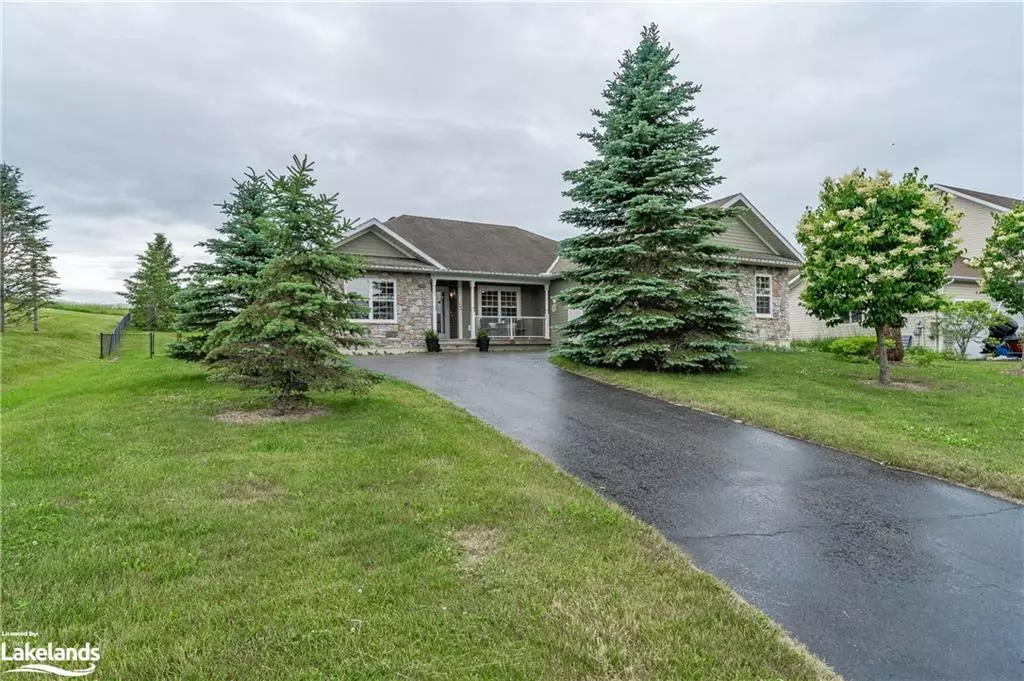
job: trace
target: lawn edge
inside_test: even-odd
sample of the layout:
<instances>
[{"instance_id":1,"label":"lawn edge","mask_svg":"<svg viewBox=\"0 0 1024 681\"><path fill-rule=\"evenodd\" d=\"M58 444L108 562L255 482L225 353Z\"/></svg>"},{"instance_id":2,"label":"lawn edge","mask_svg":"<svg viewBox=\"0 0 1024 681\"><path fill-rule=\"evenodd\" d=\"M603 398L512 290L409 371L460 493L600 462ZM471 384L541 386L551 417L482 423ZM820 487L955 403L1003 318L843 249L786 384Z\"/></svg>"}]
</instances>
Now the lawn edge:
<instances>
[{"instance_id":1,"label":"lawn edge","mask_svg":"<svg viewBox=\"0 0 1024 681\"><path fill-rule=\"evenodd\" d=\"M745 425L801 442L816 445L836 452L853 456L880 466L884 468L918 475L983 494L1024 507L1024 498L1018 498L1001 491L990 488L978 487L926 471L895 465L876 458L867 453L843 449L815 440L798 436L730 416L726 414L681 402L676 402L654 392L650 392L597 377L572 367L564 365L551 356L548 361L559 370L589 380L618 388L678 407L692 410Z\"/></svg>"},{"instance_id":2,"label":"lawn edge","mask_svg":"<svg viewBox=\"0 0 1024 681\"><path fill-rule=\"evenodd\" d=\"M594 495L603 503L626 517L628 521L638 527L644 535L668 549L684 562L689 569L708 578L723 590L737 609L738 614L756 619L764 619L775 632L776 639L808 662L819 679L833 681L843 681L843 677L824 661L816 655L782 625L756 606L745 599L727 582L697 566L685 550L671 541L657 528L643 521L618 502L605 496L521 441L501 431L469 410L446 399L438 394L407 381L385 374L386 381L397 383L424 394L429 398L440 402L448 409L459 412L513 445L525 455L531 456L543 466L564 478L587 494Z\"/></svg>"}]
</instances>

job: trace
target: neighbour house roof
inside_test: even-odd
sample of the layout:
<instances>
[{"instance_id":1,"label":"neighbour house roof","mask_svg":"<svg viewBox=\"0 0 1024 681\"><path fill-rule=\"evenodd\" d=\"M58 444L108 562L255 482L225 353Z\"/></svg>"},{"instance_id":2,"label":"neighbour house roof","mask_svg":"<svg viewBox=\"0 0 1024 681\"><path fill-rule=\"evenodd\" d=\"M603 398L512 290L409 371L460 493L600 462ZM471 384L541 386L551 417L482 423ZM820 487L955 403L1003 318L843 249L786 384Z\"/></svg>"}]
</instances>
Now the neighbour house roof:
<instances>
[{"instance_id":1,"label":"neighbour house roof","mask_svg":"<svg viewBox=\"0 0 1024 681\"><path fill-rule=\"evenodd\" d=\"M999 210L1011 210L1016 203L1020 203L1023 199L1018 199L974 190L948 185L936 184L935 187L944 190L961 197Z\"/></svg>"},{"instance_id":2,"label":"neighbour house roof","mask_svg":"<svg viewBox=\"0 0 1024 681\"><path fill-rule=\"evenodd\" d=\"M958 257L948 272L949 276L954 279L967 280L981 280L981 273L969 265L963 257Z\"/></svg>"}]
</instances>

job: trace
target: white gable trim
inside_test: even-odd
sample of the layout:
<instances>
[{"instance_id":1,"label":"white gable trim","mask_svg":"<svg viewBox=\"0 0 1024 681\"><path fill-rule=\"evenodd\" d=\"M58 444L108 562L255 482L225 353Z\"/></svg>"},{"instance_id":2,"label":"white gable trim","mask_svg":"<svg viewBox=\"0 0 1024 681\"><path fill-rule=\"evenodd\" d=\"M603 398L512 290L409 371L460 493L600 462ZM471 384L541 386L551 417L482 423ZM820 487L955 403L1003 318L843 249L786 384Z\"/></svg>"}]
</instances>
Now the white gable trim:
<instances>
[{"instance_id":1,"label":"white gable trim","mask_svg":"<svg viewBox=\"0 0 1024 681\"><path fill-rule=\"evenodd\" d=\"M723 205L722 208L728 208L740 202L751 211L754 215L786 248L794 259L800 262L804 261L803 257L760 211L740 192ZM749 224L745 222L754 234L768 245L766 241ZM777 249L771 248L778 255L784 255L777 252Z\"/></svg>"},{"instance_id":2,"label":"white gable trim","mask_svg":"<svg viewBox=\"0 0 1024 681\"><path fill-rule=\"evenodd\" d=\"M1007 213L1011 210L1001 205L988 202L978 198L955 190L943 185L935 184L934 187L949 194L1002 213Z\"/></svg>"},{"instance_id":3,"label":"white gable trim","mask_svg":"<svg viewBox=\"0 0 1024 681\"><path fill-rule=\"evenodd\" d=\"M738 220L759 240L767 247L772 254L779 255L778 250L766 241L759 233L760 230L754 228L743 215L738 215Z\"/></svg>"},{"instance_id":4,"label":"white gable trim","mask_svg":"<svg viewBox=\"0 0 1024 681\"><path fill-rule=\"evenodd\" d=\"M442 270L448 269L438 261L391 230L386 225L375 218L370 218L357 226L355 231L342 239L337 245L339 247L372 230L378 232L384 236L385 240L390 242L400 250L405 251L407 255L418 258Z\"/></svg>"},{"instance_id":5,"label":"white gable trim","mask_svg":"<svg viewBox=\"0 0 1024 681\"><path fill-rule=\"evenodd\" d=\"M551 274L554 268L560 260L560 254L554 260L548 268L541 274Z\"/></svg>"}]
</instances>

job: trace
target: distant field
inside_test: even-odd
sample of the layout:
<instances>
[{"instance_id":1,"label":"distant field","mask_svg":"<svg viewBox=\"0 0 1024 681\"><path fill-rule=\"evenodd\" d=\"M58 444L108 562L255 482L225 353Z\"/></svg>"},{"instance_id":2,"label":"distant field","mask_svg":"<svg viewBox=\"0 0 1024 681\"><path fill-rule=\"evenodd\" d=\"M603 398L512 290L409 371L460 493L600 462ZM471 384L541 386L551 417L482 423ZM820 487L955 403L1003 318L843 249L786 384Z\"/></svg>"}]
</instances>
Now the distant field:
<instances>
[{"instance_id":1,"label":"distant field","mask_svg":"<svg viewBox=\"0 0 1024 681\"><path fill-rule=\"evenodd\" d=\"M70 311L101 314L115 314L122 316L127 313L129 309L126 304L111 304L89 303L70 301L58 301L49 306L55 309Z\"/></svg>"},{"instance_id":2,"label":"distant field","mask_svg":"<svg viewBox=\"0 0 1024 681\"><path fill-rule=\"evenodd\" d=\"M0 604L5 630L38 630L48 640L99 645L104 654L92 679L489 679L496 680L784 679L791 681L834 678L822 664L789 641L779 627L691 563L664 538L527 449L434 395L397 381L387 381L367 395L318 396L330 414L300 423L241 425L216 421L215 414L259 403L229 386L209 382L200 367L127 349L115 362L94 358L94 335L117 317L54 310L38 335L16 331L5 338L3 402L3 587Z\"/></svg>"}]
</instances>

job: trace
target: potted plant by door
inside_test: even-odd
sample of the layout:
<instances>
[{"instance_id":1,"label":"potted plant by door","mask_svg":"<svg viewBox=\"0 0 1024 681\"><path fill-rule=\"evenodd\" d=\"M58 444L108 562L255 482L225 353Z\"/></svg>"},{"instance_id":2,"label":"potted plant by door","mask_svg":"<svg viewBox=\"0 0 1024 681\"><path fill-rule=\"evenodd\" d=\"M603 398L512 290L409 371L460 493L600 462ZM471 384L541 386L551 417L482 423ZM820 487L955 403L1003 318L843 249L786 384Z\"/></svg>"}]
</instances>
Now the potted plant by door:
<instances>
[{"instance_id":1,"label":"potted plant by door","mask_svg":"<svg viewBox=\"0 0 1024 681\"><path fill-rule=\"evenodd\" d=\"M439 337L436 331L432 330L428 330L425 335L426 343L428 352L441 352L441 349Z\"/></svg>"},{"instance_id":2,"label":"potted plant by door","mask_svg":"<svg viewBox=\"0 0 1024 681\"><path fill-rule=\"evenodd\" d=\"M485 352L489 351L489 346L490 340L489 335L486 330L481 329L477 332L476 341L476 345L481 352Z\"/></svg>"}]
</instances>

